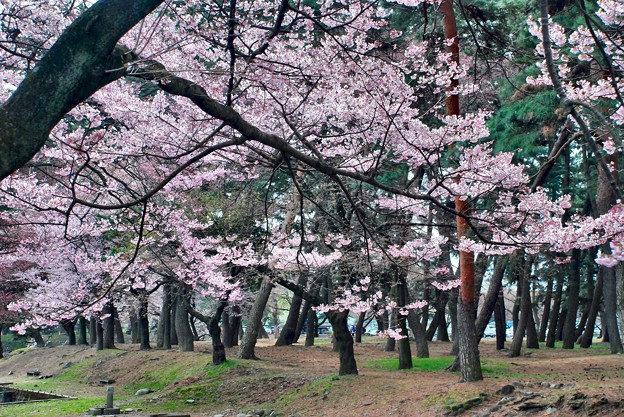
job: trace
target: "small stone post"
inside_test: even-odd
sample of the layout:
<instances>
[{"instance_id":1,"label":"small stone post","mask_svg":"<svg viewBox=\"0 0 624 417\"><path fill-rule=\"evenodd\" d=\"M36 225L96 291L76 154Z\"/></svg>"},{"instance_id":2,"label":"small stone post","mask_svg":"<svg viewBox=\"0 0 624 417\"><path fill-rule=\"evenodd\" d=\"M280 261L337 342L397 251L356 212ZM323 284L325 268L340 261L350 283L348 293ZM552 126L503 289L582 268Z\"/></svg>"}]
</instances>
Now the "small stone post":
<instances>
[{"instance_id":1,"label":"small stone post","mask_svg":"<svg viewBox=\"0 0 624 417\"><path fill-rule=\"evenodd\" d=\"M113 407L113 400L114 388L111 386L107 386L106 389L107 396L106 401L106 408L108 409L112 409Z\"/></svg>"}]
</instances>

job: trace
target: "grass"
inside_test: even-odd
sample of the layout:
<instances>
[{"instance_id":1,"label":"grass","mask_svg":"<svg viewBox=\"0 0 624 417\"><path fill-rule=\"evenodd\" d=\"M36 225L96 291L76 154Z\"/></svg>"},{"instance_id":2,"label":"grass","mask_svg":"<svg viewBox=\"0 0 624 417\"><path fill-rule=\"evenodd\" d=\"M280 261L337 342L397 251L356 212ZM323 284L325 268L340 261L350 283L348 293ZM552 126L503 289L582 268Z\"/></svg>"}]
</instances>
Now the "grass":
<instances>
[{"instance_id":1,"label":"grass","mask_svg":"<svg viewBox=\"0 0 624 417\"><path fill-rule=\"evenodd\" d=\"M135 379L128 384L115 390L115 403L121 407L144 408L148 406L156 411L179 411L182 402L186 410L195 406L185 402L190 398L198 403L216 402L223 377L228 371L238 366L246 366L245 361L230 360L218 366L207 365L206 356L198 355L184 358L184 361L160 366L156 364L147 371L134 375ZM67 368L64 373L43 381L36 380L15 384L15 388L32 389L55 392L68 392L89 382L89 373L98 362L106 361L127 353L127 351L105 350ZM0 407L0 417L32 416L43 417L69 416L83 414L90 408L104 405L105 398L103 393L99 398L84 398L73 400L57 400ZM151 398L133 396L139 388L148 388L159 393L160 400L154 403ZM165 389L174 383L191 376L198 376L199 380L193 385L173 388L167 391Z\"/></svg>"},{"instance_id":2,"label":"grass","mask_svg":"<svg viewBox=\"0 0 624 417\"><path fill-rule=\"evenodd\" d=\"M447 357L421 358L413 358L413 368L406 370L407 371L435 372L444 370L453 363L455 357ZM503 362L490 360L482 360L482 368L486 376L495 376L506 374L509 368L507 364ZM398 358L391 358L387 359L372 360L364 362L364 366L374 369L389 371L397 371L399 366L399 362Z\"/></svg>"},{"instance_id":3,"label":"grass","mask_svg":"<svg viewBox=\"0 0 624 417\"><path fill-rule=\"evenodd\" d=\"M33 416L40 417L55 417L84 414L90 408L100 406L104 406L105 397L99 398L84 398L73 400L53 400L41 402L4 406L0 406L0 417L14 417L18 416L23 417Z\"/></svg>"}]
</instances>

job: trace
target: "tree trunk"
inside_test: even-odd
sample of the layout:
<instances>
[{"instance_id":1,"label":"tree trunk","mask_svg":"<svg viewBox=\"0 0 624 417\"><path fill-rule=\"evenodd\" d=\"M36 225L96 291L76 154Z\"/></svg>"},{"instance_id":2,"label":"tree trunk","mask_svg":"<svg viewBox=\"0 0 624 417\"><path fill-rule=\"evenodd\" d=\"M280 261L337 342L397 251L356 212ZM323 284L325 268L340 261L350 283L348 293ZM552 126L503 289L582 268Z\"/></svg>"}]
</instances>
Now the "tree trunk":
<instances>
[{"instance_id":1,"label":"tree trunk","mask_svg":"<svg viewBox=\"0 0 624 417\"><path fill-rule=\"evenodd\" d=\"M597 317L599 313L603 289L603 270L599 268L596 279L596 283L594 288L593 295L586 325L582 337L581 335L580 346L582 348L589 348L593 341L593 336Z\"/></svg>"},{"instance_id":2,"label":"tree trunk","mask_svg":"<svg viewBox=\"0 0 624 417\"><path fill-rule=\"evenodd\" d=\"M428 341L432 341L441 322L444 318L446 305L448 301L448 292L442 291L436 289L436 299L435 308L436 310L431 322L426 332L426 337Z\"/></svg>"},{"instance_id":3,"label":"tree trunk","mask_svg":"<svg viewBox=\"0 0 624 417\"><path fill-rule=\"evenodd\" d=\"M107 316L103 321L103 327L104 331L103 338L103 349L115 349L114 339L115 331L115 311L114 306L112 302L107 302L102 311L103 315Z\"/></svg>"},{"instance_id":4,"label":"tree trunk","mask_svg":"<svg viewBox=\"0 0 624 417\"><path fill-rule=\"evenodd\" d=\"M213 365L220 365L226 361L226 354L225 347L221 339L221 330L219 324L222 317L228 301L221 301L214 315L209 323L209 332L211 337L212 349L213 349L212 360Z\"/></svg>"},{"instance_id":5,"label":"tree trunk","mask_svg":"<svg viewBox=\"0 0 624 417\"><path fill-rule=\"evenodd\" d=\"M240 310L237 305L231 306L230 325L231 331L232 329L231 339L229 342L229 347L234 347L238 346L239 333L241 326L241 319Z\"/></svg>"},{"instance_id":6,"label":"tree trunk","mask_svg":"<svg viewBox=\"0 0 624 417\"><path fill-rule=\"evenodd\" d=\"M572 258L573 262L571 266L571 271L568 282L569 291L568 292L567 313L563 331L563 338L562 349L573 349L576 341L576 324L579 300L580 283L581 251L575 248L572 252Z\"/></svg>"},{"instance_id":7,"label":"tree trunk","mask_svg":"<svg viewBox=\"0 0 624 417\"><path fill-rule=\"evenodd\" d=\"M357 343L361 343L362 342L362 338L363 328L365 320L366 312L361 312L358 317L358 320L356 324L355 338L355 342Z\"/></svg>"},{"instance_id":8,"label":"tree trunk","mask_svg":"<svg viewBox=\"0 0 624 417\"><path fill-rule=\"evenodd\" d=\"M64 319L61 321L61 325L64 330L68 336L67 345L76 345L75 323L72 320L68 319Z\"/></svg>"},{"instance_id":9,"label":"tree trunk","mask_svg":"<svg viewBox=\"0 0 624 417\"><path fill-rule=\"evenodd\" d=\"M338 349L340 362L339 375L357 375L358 371L353 348L354 342L348 327L348 310L340 312L338 311L330 311L326 314L331 323L336 342Z\"/></svg>"},{"instance_id":10,"label":"tree trunk","mask_svg":"<svg viewBox=\"0 0 624 417\"><path fill-rule=\"evenodd\" d=\"M275 346L285 346L290 345L294 342L296 333L295 333L303 299L294 293L293 296L287 319L277 340L276 341ZM306 284L308 279L307 274L302 272L299 276L297 283L300 287L304 287Z\"/></svg>"},{"instance_id":11,"label":"tree trunk","mask_svg":"<svg viewBox=\"0 0 624 417\"><path fill-rule=\"evenodd\" d=\"M304 327L306 323L307 316L311 306L310 302L308 300L304 300L302 309L298 319L294 338L293 343L297 343L302 333Z\"/></svg>"},{"instance_id":12,"label":"tree trunk","mask_svg":"<svg viewBox=\"0 0 624 417\"><path fill-rule=\"evenodd\" d=\"M557 275L555 291L554 295L553 302L550 314L546 340L546 347L553 348L555 347L556 335L557 324L559 320L559 315L562 296L563 290L563 274Z\"/></svg>"},{"instance_id":13,"label":"tree trunk","mask_svg":"<svg viewBox=\"0 0 624 417\"><path fill-rule=\"evenodd\" d=\"M140 350L149 350L150 348L149 322L148 313L148 299L146 293L145 296L140 298L139 305L137 325L137 330L140 336Z\"/></svg>"},{"instance_id":14,"label":"tree trunk","mask_svg":"<svg viewBox=\"0 0 624 417\"><path fill-rule=\"evenodd\" d=\"M102 321L99 317L96 321L96 350L99 351L104 349L104 330L103 326Z\"/></svg>"},{"instance_id":15,"label":"tree trunk","mask_svg":"<svg viewBox=\"0 0 624 417\"><path fill-rule=\"evenodd\" d=\"M82 316L81 315L78 319L79 329L78 335L78 339L77 343L81 345L88 345L87 338L87 324L86 319Z\"/></svg>"},{"instance_id":16,"label":"tree trunk","mask_svg":"<svg viewBox=\"0 0 624 417\"><path fill-rule=\"evenodd\" d=\"M98 340L97 333L97 327L96 322L98 321L95 317L91 316L89 320L89 342L90 346L95 346L97 343L97 338Z\"/></svg>"},{"instance_id":17,"label":"tree trunk","mask_svg":"<svg viewBox=\"0 0 624 417\"><path fill-rule=\"evenodd\" d=\"M234 329L232 327L232 323L230 319L230 313L227 308L222 314L222 340L225 347L229 348L233 347L232 341L234 333Z\"/></svg>"},{"instance_id":18,"label":"tree trunk","mask_svg":"<svg viewBox=\"0 0 624 417\"><path fill-rule=\"evenodd\" d=\"M123 331L123 330L120 319L119 318L118 310L115 306L114 309L114 324L115 340L117 343L124 344L125 342Z\"/></svg>"},{"instance_id":19,"label":"tree trunk","mask_svg":"<svg viewBox=\"0 0 624 417\"><path fill-rule=\"evenodd\" d=\"M527 254L523 272L518 275L519 284L518 282L520 297L520 312L518 324L513 337L510 350L510 357L516 357L520 356L522 344L529 319L529 315L532 315L530 296L530 279L532 264L532 256Z\"/></svg>"},{"instance_id":20,"label":"tree trunk","mask_svg":"<svg viewBox=\"0 0 624 417\"><path fill-rule=\"evenodd\" d=\"M179 284L176 296L176 308L174 320L175 322L176 332L178 340L178 350L181 352L190 352L194 351L194 338L190 327L188 311L190 295L188 293L188 287L184 284Z\"/></svg>"},{"instance_id":21,"label":"tree trunk","mask_svg":"<svg viewBox=\"0 0 624 417\"><path fill-rule=\"evenodd\" d=\"M172 328L171 311L172 298L171 295L171 288L170 284L164 284L163 289L163 303L161 311L160 322L162 323L163 335L162 343L161 347L164 349L171 349L172 344L173 344L171 336L174 331Z\"/></svg>"},{"instance_id":22,"label":"tree trunk","mask_svg":"<svg viewBox=\"0 0 624 417\"><path fill-rule=\"evenodd\" d=\"M238 353L238 357L244 359L257 359L255 353L255 347L260 330L264 329L262 323L263 314L269 299L273 286L271 280L267 277L262 279L260 288L256 294L255 299L250 312L247 323L247 328L240 345Z\"/></svg>"},{"instance_id":23,"label":"tree trunk","mask_svg":"<svg viewBox=\"0 0 624 417\"><path fill-rule=\"evenodd\" d=\"M476 324L476 329L478 340L482 338L485 330L491 318L493 312L495 312L496 307L502 287L502 281L507 264L507 257L502 256L496 258L492 275L488 289L481 309L477 317Z\"/></svg>"},{"instance_id":24,"label":"tree trunk","mask_svg":"<svg viewBox=\"0 0 624 417\"><path fill-rule=\"evenodd\" d=\"M546 292L544 302L544 307L542 316L539 330L538 339L541 342L545 342L546 338L546 332L548 324L548 318L549 318L552 299L553 279L550 274L548 278Z\"/></svg>"},{"instance_id":25,"label":"tree trunk","mask_svg":"<svg viewBox=\"0 0 624 417\"><path fill-rule=\"evenodd\" d=\"M617 318L617 309L616 290L615 271L614 269L601 266L604 269L603 274L603 293L606 329L608 334L611 353L616 354L623 353L623 349L618 327Z\"/></svg>"},{"instance_id":26,"label":"tree trunk","mask_svg":"<svg viewBox=\"0 0 624 417\"><path fill-rule=\"evenodd\" d=\"M170 325L170 341L171 345L178 345L178 335L176 326L177 322L176 321L176 317L178 302L178 298L174 291L175 291L174 287L171 287L171 307L170 318L171 316Z\"/></svg>"},{"instance_id":27,"label":"tree trunk","mask_svg":"<svg viewBox=\"0 0 624 417\"><path fill-rule=\"evenodd\" d=\"M40 348L45 347L45 342L43 338L39 329L32 329L31 328L30 333L34 339L35 340L36 346Z\"/></svg>"},{"instance_id":28,"label":"tree trunk","mask_svg":"<svg viewBox=\"0 0 624 417\"><path fill-rule=\"evenodd\" d=\"M141 338L138 326L138 312L133 306L129 314L129 322L130 326L131 340L132 344L140 344ZM159 347L163 346L162 345L162 326L159 321L158 331L157 344L159 343Z\"/></svg>"},{"instance_id":29,"label":"tree trunk","mask_svg":"<svg viewBox=\"0 0 624 417\"><path fill-rule=\"evenodd\" d=\"M500 350L504 349L505 345L506 337L506 323L505 314L504 295L501 287L499 291L497 302L494 311L496 334L496 349Z\"/></svg>"}]
</instances>

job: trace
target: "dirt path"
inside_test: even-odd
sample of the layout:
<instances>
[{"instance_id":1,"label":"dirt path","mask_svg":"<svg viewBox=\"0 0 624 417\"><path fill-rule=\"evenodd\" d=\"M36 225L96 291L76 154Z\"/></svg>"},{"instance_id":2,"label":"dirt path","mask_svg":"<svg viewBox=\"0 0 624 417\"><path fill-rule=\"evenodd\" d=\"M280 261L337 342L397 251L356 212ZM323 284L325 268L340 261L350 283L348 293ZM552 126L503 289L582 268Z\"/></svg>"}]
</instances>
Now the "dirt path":
<instances>
[{"instance_id":1,"label":"dirt path","mask_svg":"<svg viewBox=\"0 0 624 417\"><path fill-rule=\"evenodd\" d=\"M250 404L266 407L273 406L286 416L295 415L302 417L394 416L419 417L440 416L449 410L448 406L481 396L485 400L464 415L514 416L523 414L563 416L572 415L624 416L624 408L618 408L616 402L624 400L624 362L620 355L609 355L606 349L573 350L549 349L533 350L518 358L507 358L506 352L496 351L493 344L486 340L481 346L481 357L502 370L490 374L484 381L470 384L458 384L458 375L445 372L388 371L365 366L368 360L396 358L396 352L384 352L384 341L373 339L355 346L360 376L333 378L338 372L338 357L327 342L310 348L299 345L287 347L268 346L270 342L262 341L255 351L260 359L241 369L233 371L229 380L222 384L220 396L232 396L231 416L247 410ZM72 395L87 395L102 391L96 380L104 375L116 375L119 383L136 372L165 363L209 360L210 344L199 342L195 353L155 350L140 353L135 346L122 346L128 352L116 351L102 357L101 366L89 378L94 379ZM26 370L37 368L44 374L58 375L68 366L97 355L92 348L63 346L26 352L0 362L0 382L24 381ZM518 408L528 401L492 411L502 396L494 393L506 384L518 385L515 396L528 392L542 401L554 401L565 397L557 407L535 409L519 412ZM430 345L431 357L448 356L451 344L435 342ZM572 412L566 402L579 392L588 397L582 408ZM225 412L223 408L212 408L207 404L194 412L193 417L206 417ZM610 405L588 410L590 399L604 396ZM563 385L556 388L542 386L544 382ZM196 383L197 379L190 378L181 385ZM227 353L232 358L236 349L229 349Z\"/></svg>"}]
</instances>

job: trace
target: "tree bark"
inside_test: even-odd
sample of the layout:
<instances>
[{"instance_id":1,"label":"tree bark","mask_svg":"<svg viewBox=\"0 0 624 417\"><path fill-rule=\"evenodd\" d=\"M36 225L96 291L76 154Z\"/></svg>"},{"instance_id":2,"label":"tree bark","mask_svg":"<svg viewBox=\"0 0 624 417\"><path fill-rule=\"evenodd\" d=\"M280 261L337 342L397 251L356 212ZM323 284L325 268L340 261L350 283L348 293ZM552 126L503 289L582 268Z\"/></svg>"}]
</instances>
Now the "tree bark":
<instances>
[{"instance_id":1,"label":"tree bark","mask_svg":"<svg viewBox=\"0 0 624 417\"><path fill-rule=\"evenodd\" d=\"M522 344L529 319L529 315L532 315L530 297L530 277L532 265L532 256L527 254L524 269L521 274L518 274L520 293L520 312L518 324L513 337L510 350L510 357L516 357L520 356Z\"/></svg>"},{"instance_id":2,"label":"tree bark","mask_svg":"<svg viewBox=\"0 0 624 417\"><path fill-rule=\"evenodd\" d=\"M68 337L67 344L70 345L76 345L75 323L72 320L68 319L64 319L61 321L61 325Z\"/></svg>"},{"instance_id":3,"label":"tree bark","mask_svg":"<svg viewBox=\"0 0 624 417\"><path fill-rule=\"evenodd\" d=\"M557 325L559 318L560 308L563 290L563 274L557 275L555 291L554 295L553 302L550 314L548 327L546 341L546 347L553 348L555 347Z\"/></svg>"},{"instance_id":4,"label":"tree bark","mask_svg":"<svg viewBox=\"0 0 624 417\"><path fill-rule=\"evenodd\" d=\"M295 332L301 308L302 300L300 296L293 294L293 296L287 319L277 340L276 341L275 346L285 346L290 345L294 342L296 333ZM303 288L306 284L308 279L307 274L302 272L299 276L296 284Z\"/></svg>"},{"instance_id":5,"label":"tree bark","mask_svg":"<svg viewBox=\"0 0 624 417\"><path fill-rule=\"evenodd\" d=\"M568 292L567 313L563 331L563 338L562 349L573 349L576 341L576 322L579 302L580 280L581 256L581 251L575 248L572 252L572 258L573 262L571 266L571 271L568 282L569 291Z\"/></svg>"},{"instance_id":6,"label":"tree bark","mask_svg":"<svg viewBox=\"0 0 624 417\"><path fill-rule=\"evenodd\" d=\"M496 334L496 349L500 350L504 349L505 345L506 337L506 325L505 312L504 295L501 287L499 291L497 302L494 311Z\"/></svg>"},{"instance_id":7,"label":"tree bark","mask_svg":"<svg viewBox=\"0 0 624 417\"><path fill-rule=\"evenodd\" d=\"M338 311L330 311L326 314L331 324L336 341L336 345L338 348L340 364L339 369L339 375L357 375L358 371L353 348L354 342L348 327L348 310L340 312Z\"/></svg>"},{"instance_id":8,"label":"tree bark","mask_svg":"<svg viewBox=\"0 0 624 417\"><path fill-rule=\"evenodd\" d=\"M81 345L88 345L87 338L87 324L86 320L83 315L78 318L79 330L77 343Z\"/></svg>"},{"instance_id":9,"label":"tree bark","mask_svg":"<svg viewBox=\"0 0 624 417\"><path fill-rule=\"evenodd\" d=\"M125 342L122 325L119 317L118 310L115 306L114 308L114 324L115 340L117 343L124 344Z\"/></svg>"},{"instance_id":10,"label":"tree bark","mask_svg":"<svg viewBox=\"0 0 624 417\"><path fill-rule=\"evenodd\" d=\"M96 326L97 319L94 317L90 317L89 322L89 338L90 336L89 342L90 346L95 346L97 343L97 324Z\"/></svg>"},{"instance_id":11,"label":"tree bark","mask_svg":"<svg viewBox=\"0 0 624 417\"><path fill-rule=\"evenodd\" d=\"M103 349L115 349L114 339L115 331L115 313L114 306L112 302L107 302L102 311L103 315L107 315L103 321L102 325L104 330L103 337Z\"/></svg>"},{"instance_id":12,"label":"tree bark","mask_svg":"<svg viewBox=\"0 0 624 417\"><path fill-rule=\"evenodd\" d=\"M361 343L362 341L362 337L364 322L365 322L366 312L361 312L358 317L357 324L356 322L355 341L357 343Z\"/></svg>"},{"instance_id":13,"label":"tree bark","mask_svg":"<svg viewBox=\"0 0 624 417\"><path fill-rule=\"evenodd\" d=\"M51 130L67 112L104 86L126 74L123 63L124 53L113 54L118 41L124 34L161 4L164 0L100 0L82 14L65 29L54 44L20 84L17 89L0 108L0 180L6 177L33 157L45 143Z\"/></svg>"},{"instance_id":14,"label":"tree bark","mask_svg":"<svg viewBox=\"0 0 624 417\"><path fill-rule=\"evenodd\" d=\"M150 342L148 308L148 299L146 294L145 296L140 298L139 303L138 317L137 324L137 330L140 336L140 350L150 350Z\"/></svg>"},{"instance_id":15,"label":"tree bark","mask_svg":"<svg viewBox=\"0 0 624 417\"><path fill-rule=\"evenodd\" d=\"M102 323L102 321L100 318L96 319L96 350L99 351L104 349L104 331Z\"/></svg>"},{"instance_id":16,"label":"tree bark","mask_svg":"<svg viewBox=\"0 0 624 417\"><path fill-rule=\"evenodd\" d=\"M244 359L257 359L255 352L255 347L260 330L260 328L263 328L262 321L263 315L274 285L268 277L264 277L257 293L248 318L246 331L241 342L238 353L238 357Z\"/></svg>"},{"instance_id":17,"label":"tree bark","mask_svg":"<svg viewBox=\"0 0 624 417\"><path fill-rule=\"evenodd\" d=\"M187 286L184 284L179 284L177 289L176 300L176 310L174 319L178 341L178 350L182 352L190 352L194 351L194 338L190 327L189 320L188 308L190 305L190 297Z\"/></svg>"},{"instance_id":18,"label":"tree bark","mask_svg":"<svg viewBox=\"0 0 624 417\"><path fill-rule=\"evenodd\" d=\"M594 288L593 295L586 325L582 337L581 335L580 346L582 348L589 348L593 341L593 336L597 317L599 313L603 289L603 270L599 268L596 279L596 283Z\"/></svg>"}]
</instances>

